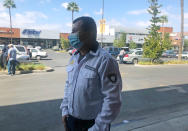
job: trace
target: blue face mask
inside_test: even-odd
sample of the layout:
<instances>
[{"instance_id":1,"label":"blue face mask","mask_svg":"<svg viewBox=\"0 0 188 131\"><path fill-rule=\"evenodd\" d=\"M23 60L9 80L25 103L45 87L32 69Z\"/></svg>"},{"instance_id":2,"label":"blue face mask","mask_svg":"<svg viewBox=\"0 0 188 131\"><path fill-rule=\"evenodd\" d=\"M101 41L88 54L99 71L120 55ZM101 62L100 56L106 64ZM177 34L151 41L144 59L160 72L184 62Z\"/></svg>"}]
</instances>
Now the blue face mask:
<instances>
[{"instance_id":1,"label":"blue face mask","mask_svg":"<svg viewBox=\"0 0 188 131\"><path fill-rule=\"evenodd\" d=\"M68 38L70 42L71 46L78 50L82 48L83 44L80 40L79 37L78 33L71 33L68 37Z\"/></svg>"}]
</instances>

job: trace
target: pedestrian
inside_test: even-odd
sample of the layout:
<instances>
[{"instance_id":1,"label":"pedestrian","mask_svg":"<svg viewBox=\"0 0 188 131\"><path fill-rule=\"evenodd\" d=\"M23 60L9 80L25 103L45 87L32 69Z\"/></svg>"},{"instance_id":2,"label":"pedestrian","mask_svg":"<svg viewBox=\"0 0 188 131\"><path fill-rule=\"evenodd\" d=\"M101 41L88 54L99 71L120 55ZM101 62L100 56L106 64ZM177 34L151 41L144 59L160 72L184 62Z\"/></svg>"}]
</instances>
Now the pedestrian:
<instances>
[{"instance_id":1,"label":"pedestrian","mask_svg":"<svg viewBox=\"0 0 188 131\"><path fill-rule=\"evenodd\" d=\"M71 46L78 50L72 55L72 56L67 67L68 78L66 82L64 94L64 98L62 102L60 107L62 110L62 120L66 131L110 131L110 126L112 122L117 116L119 113L121 105L121 96L122 82L120 74L118 65L115 59L103 49L98 45L100 44L96 41L97 31L96 24L94 20L90 17L80 17L73 21L73 26L72 33L68 36Z\"/></svg>"},{"instance_id":2,"label":"pedestrian","mask_svg":"<svg viewBox=\"0 0 188 131\"><path fill-rule=\"evenodd\" d=\"M29 60L33 59L32 58L32 54L31 49L27 49L29 57Z\"/></svg>"},{"instance_id":3,"label":"pedestrian","mask_svg":"<svg viewBox=\"0 0 188 131\"><path fill-rule=\"evenodd\" d=\"M119 64L122 64L123 62L123 58L125 54L126 53L124 49L123 48L120 52L119 56L120 60L119 59Z\"/></svg>"},{"instance_id":4,"label":"pedestrian","mask_svg":"<svg viewBox=\"0 0 188 131\"><path fill-rule=\"evenodd\" d=\"M6 43L4 43L4 47L2 51L2 65L5 70L8 62L7 60L8 54L8 47Z\"/></svg>"},{"instance_id":5,"label":"pedestrian","mask_svg":"<svg viewBox=\"0 0 188 131\"><path fill-rule=\"evenodd\" d=\"M15 74L16 60L16 49L14 49L13 44L9 44L8 47L9 47L8 51L8 55L7 59L8 63L8 74L10 75L14 75Z\"/></svg>"}]
</instances>

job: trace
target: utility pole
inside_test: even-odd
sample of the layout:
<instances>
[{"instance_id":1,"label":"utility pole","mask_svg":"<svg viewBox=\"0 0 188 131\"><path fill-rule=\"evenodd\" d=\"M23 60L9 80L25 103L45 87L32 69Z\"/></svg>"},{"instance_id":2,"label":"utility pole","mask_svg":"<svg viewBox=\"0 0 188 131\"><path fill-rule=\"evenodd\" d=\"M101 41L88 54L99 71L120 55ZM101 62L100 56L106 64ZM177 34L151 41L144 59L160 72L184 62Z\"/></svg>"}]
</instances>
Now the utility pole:
<instances>
[{"instance_id":1,"label":"utility pole","mask_svg":"<svg viewBox=\"0 0 188 131\"><path fill-rule=\"evenodd\" d=\"M183 48L182 47L184 43L184 0L181 0L181 41L179 45L179 51L178 60L181 61L182 59L182 50Z\"/></svg>"},{"instance_id":2,"label":"utility pole","mask_svg":"<svg viewBox=\"0 0 188 131\"><path fill-rule=\"evenodd\" d=\"M101 39L101 47L103 47L103 33L104 29L103 31L104 27L103 28L104 24L104 0L102 0L102 18L101 23L102 21L102 26Z\"/></svg>"}]
</instances>

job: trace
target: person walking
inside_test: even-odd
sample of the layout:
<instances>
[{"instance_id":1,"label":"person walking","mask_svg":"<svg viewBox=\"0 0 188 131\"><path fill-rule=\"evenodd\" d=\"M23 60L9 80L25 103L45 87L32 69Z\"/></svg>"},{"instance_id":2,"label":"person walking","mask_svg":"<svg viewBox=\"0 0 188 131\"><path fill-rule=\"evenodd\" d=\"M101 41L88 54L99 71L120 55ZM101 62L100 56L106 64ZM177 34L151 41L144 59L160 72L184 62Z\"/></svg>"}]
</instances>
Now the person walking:
<instances>
[{"instance_id":1,"label":"person walking","mask_svg":"<svg viewBox=\"0 0 188 131\"><path fill-rule=\"evenodd\" d=\"M72 33L68 36L71 46L77 49L77 50L72 56L67 67L68 78L66 82L64 94L64 98L62 102L60 107L62 110L62 121L66 130L67 131L110 131L110 127L113 120L116 118L120 111L121 103L121 99L122 81L118 65L115 59L103 49L98 45L100 44L96 41L97 31L96 24L94 20L90 17L80 17L73 21L73 26Z\"/></svg>"},{"instance_id":2,"label":"person walking","mask_svg":"<svg viewBox=\"0 0 188 131\"><path fill-rule=\"evenodd\" d=\"M4 43L4 47L2 51L2 66L5 70L6 69L8 61L7 62L8 53L8 49L9 49L6 43Z\"/></svg>"},{"instance_id":3,"label":"person walking","mask_svg":"<svg viewBox=\"0 0 188 131\"><path fill-rule=\"evenodd\" d=\"M126 53L124 49L123 48L120 52L119 56L120 60L119 59L119 64L123 64L123 58L125 54Z\"/></svg>"},{"instance_id":4,"label":"person walking","mask_svg":"<svg viewBox=\"0 0 188 131\"><path fill-rule=\"evenodd\" d=\"M8 55L7 59L8 63L8 74L11 75L15 75L16 60L16 49L14 49L13 44L9 44L8 47L9 47L8 51Z\"/></svg>"}]
</instances>

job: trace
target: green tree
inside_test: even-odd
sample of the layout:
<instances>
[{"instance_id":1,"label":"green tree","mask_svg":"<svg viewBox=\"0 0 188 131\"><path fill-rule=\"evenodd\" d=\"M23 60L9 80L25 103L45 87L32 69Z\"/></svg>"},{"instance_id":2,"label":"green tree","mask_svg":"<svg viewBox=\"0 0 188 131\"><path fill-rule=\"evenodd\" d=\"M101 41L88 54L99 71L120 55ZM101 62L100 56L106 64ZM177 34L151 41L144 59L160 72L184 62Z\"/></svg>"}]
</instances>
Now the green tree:
<instances>
[{"instance_id":1,"label":"green tree","mask_svg":"<svg viewBox=\"0 0 188 131\"><path fill-rule=\"evenodd\" d=\"M162 41L162 46L163 50L170 50L172 47L172 40L170 40L170 36L169 33L165 33L164 35L164 39Z\"/></svg>"},{"instance_id":2,"label":"green tree","mask_svg":"<svg viewBox=\"0 0 188 131\"><path fill-rule=\"evenodd\" d=\"M151 25L147 28L149 32L149 34L147 38L145 38L145 42L143 46L144 52L144 57L153 59L154 60L159 58L162 54L163 50L161 40L161 36L159 32L158 31L160 28L159 24L160 22L160 17L158 16L160 13L159 8L162 6L158 4L158 0L149 0L150 5L148 11L152 16L151 21L150 19Z\"/></svg>"},{"instance_id":3,"label":"green tree","mask_svg":"<svg viewBox=\"0 0 188 131\"><path fill-rule=\"evenodd\" d=\"M79 12L79 8L77 4L78 3L72 2L71 1L68 5L67 10L72 12L72 22L73 24L74 16L74 12Z\"/></svg>"},{"instance_id":4,"label":"green tree","mask_svg":"<svg viewBox=\"0 0 188 131\"><path fill-rule=\"evenodd\" d=\"M132 40L129 44L129 48L132 49L136 49L137 47L136 43L133 41Z\"/></svg>"},{"instance_id":5,"label":"green tree","mask_svg":"<svg viewBox=\"0 0 188 131\"><path fill-rule=\"evenodd\" d=\"M12 42L12 33L13 35L12 30L12 23L11 12L11 8L16 8L16 3L15 5L14 0L4 0L4 4L3 5L4 7L9 9L10 25L11 33L11 44Z\"/></svg>"},{"instance_id":6,"label":"green tree","mask_svg":"<svg viewBox=\"0 0 188 131\"><path fill-rule=\"evenodd\" d=\"M184 50L187 51L188 51L188 39L185 39L184 42Z\"/></svg>"},{"instance_id":7,"label":"green tree","mask_svg":"<svg viewBox=\"0 0 188 131\"><path fill-rule=\"evenodd\" d=\"M114 41L114 45L113 43L114 47L116 47L120 48L125 46L126 40L126 33L123 33L121 34L119 39L115 39Z\"/></svg>"},{"instance_id":8,"label":"green tree","mask_svg":"<svg viewBox=\"0 0 188 131\"><path fill-rule=\"evenodd\" d=\"M70 43L69 40L67 40L63 38L60 39L61 46L64 50L70 47Z\"/></svg>"},{"instance_id":9,"label":"green tree","mask_svg":"<svg viewBox=\"0 0 188 131\"><path fill-rule=\"evenodd\" d=\"M165 35L164 30L164 24L167 23L168 23L168 17L165 15L164 15L160 17L160 22L162 25L163 29L162 34L164 40Z\"/></svg>"}]
</instances>

